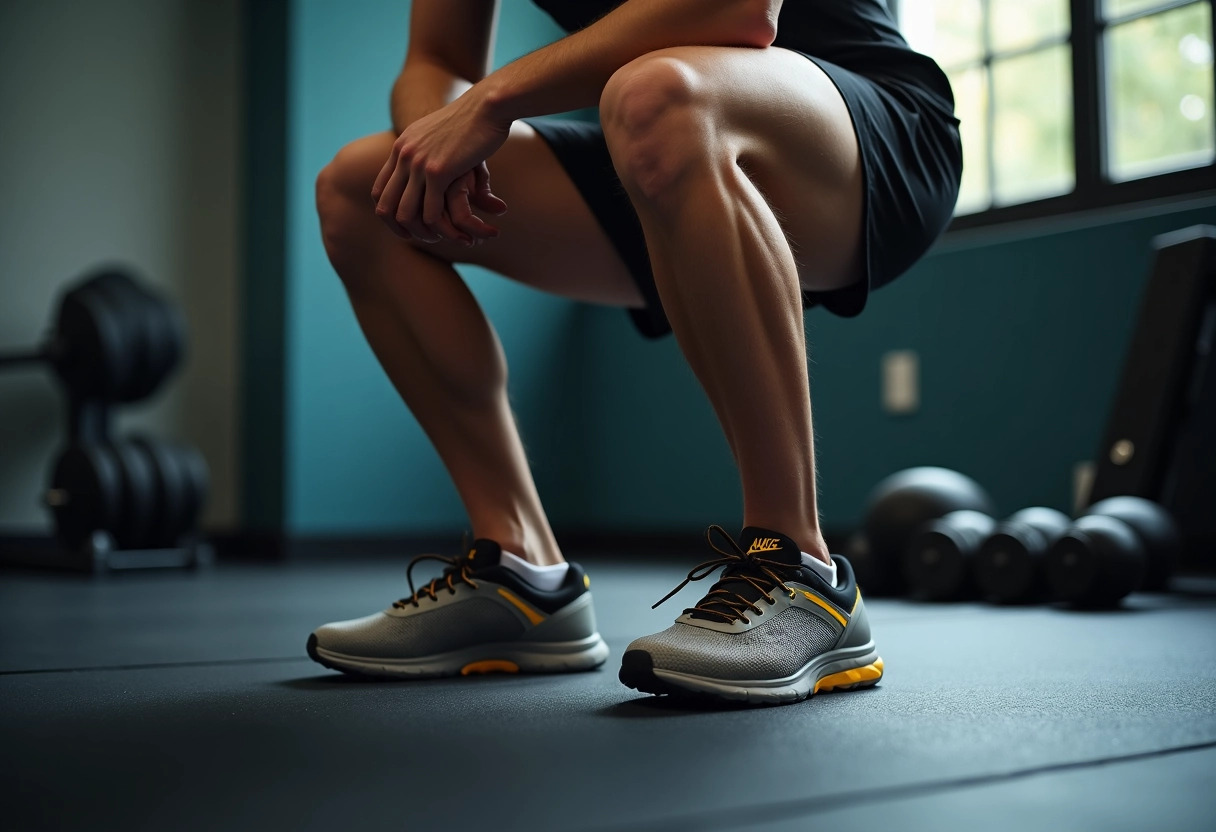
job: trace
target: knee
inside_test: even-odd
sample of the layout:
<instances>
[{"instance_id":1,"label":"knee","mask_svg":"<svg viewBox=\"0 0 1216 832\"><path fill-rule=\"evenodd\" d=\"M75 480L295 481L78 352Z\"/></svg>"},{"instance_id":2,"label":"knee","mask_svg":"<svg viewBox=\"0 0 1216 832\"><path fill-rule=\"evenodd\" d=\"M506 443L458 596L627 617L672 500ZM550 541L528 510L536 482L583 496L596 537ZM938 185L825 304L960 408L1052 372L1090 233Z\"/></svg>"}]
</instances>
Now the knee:
<instances>
[{"instance_id":1,"label":"knee","mask_svg":"<svg viewBox=\"0 0 1216 832\"><path fill-rule=\"evenodd\" d=\"M373 182L368 180L364 154L357 141L341 149L319 173L315 183L315 200L324 248L330 260L344 280L350 271L344 268L365 246L368 224L375 221L370 195Z\"/></svg>"},{"instance_id":2,"label":"knee","mask_svg":"<svg viewBox=\"0 0 1216 832\"><path fill-rule=\"evenodd\" d=\"M704 81L694 67L678 57L652 53L623 66L608 81L601 96L600 111L605 137L616 171L628 190L648 200L657 200L672 191L698 163L707 158L713 135L705 101Z\"/></svg>"}]
</instances>

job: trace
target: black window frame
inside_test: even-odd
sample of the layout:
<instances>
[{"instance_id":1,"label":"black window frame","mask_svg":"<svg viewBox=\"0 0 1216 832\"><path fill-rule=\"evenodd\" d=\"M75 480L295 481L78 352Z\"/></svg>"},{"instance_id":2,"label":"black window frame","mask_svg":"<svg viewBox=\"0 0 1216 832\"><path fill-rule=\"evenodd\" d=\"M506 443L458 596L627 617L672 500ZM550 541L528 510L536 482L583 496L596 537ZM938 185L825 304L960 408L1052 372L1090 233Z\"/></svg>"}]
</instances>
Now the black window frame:
<instances>
[{"instance_id":1,"label":"black window frame","mask_svg":"<svg viewBox=\"0 0 1216 832\"><path fill-rule=\"evenodd\" d=\"M961 230L1112 208L1153 200L1190 196L1216 191L1216 163L1124 181L1113 181L1107 177L1106 117L1104 95L1103 51L1105 29L1136 19L1206 1L1211 9L1209 38L1216 47L1216 0L1158 0L1146 9L1106 20L1102 16L1102 0L1070 0L1070 28L1067 38L1057 40L1070 45L1073 83L1073 149L1075 185L1069 193L1002 206L996 206L953 218L948 230ZM975 63L988 65L993 57L985 28L984 54ZM898 0L889 0L898 20ZM1216 106L1206 116L1216 123ZM991 154L992 138L990 134L985 152ZM1212 61L1213 80L1216 85L1216 61ZM995 110L989 105L989 121Z\"/></svg>"}]
</instances>

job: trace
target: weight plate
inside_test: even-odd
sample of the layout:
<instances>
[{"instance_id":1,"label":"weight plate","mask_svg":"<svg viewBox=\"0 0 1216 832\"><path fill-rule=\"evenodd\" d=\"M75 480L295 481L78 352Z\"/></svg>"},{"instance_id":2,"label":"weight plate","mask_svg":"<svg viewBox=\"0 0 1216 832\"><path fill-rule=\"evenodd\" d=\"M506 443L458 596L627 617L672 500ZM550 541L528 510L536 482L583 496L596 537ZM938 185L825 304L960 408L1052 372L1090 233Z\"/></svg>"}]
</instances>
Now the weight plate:
<instances>
[{"instance_id":1,"label":"weight plate","mask_svg":"<svg viewBox=\"0 0 1216 832\"><path fill-rule=\"evenodd\" d=\"M184 443L175 443L174 448L178 455L184 475L183 483L187 497L182 522L182 532L190 532L196 528L201 511L205 505L209 488L209 470L204 457L195 447Z\"/></svg>"},{"instance_id":2,"label":"weight plate","mask_svg":"<svg viewBox=\"0 0 1216 832\"><path fill-rule=\"evenodd\" d=\"M135 549L144 547L155 522L158 505L154 464L143 447L129 442L118 442L111 445L111 450L120 470L122 500L115 535L120 548Z\"/></svg>"},{"instance_id":3,"label":"weight plate","mask_svg":"<svg viewBox=\"0 0 1216 832\"><path fill-rule=\"evenodd\" d=\"M122 488L119 466L107 446L82 444L69 447L60 455L53 470L49 503L55 520L57 537L68 548L77 549L83 546L95 531L102 530L113 533L118 522Z\"/></svg>"},{"instance_id":4,"label":"weight plate","mask_svg":"<svg viewBox=\"0 0 1216 832\"><path fill-rule=\"evenodd\" d=\"M153 363L154 335L152 330L156 313L146 293L131 276L122 271L110 270L99 273L85 284L106 299L122 330L128 352L127 373L118 388L117 396L119 401L132 402L144 398L159 380L153 377L156 371Z\"/></svg>"},{"instance_id":5,"label":"weight plate","mask_svg":"<svg viewBox=\"0 0 1216 832\"><path fill-rule=\"evenodd\" d=\"M157 509L147 545L155 547L171 547L175 545L182 529L183 517L188 507L184 473L180 459L169 445L150 437L135 437L129 441L143 448L152 461L157 499Z\"/></svg>"},{"instance_id":6,"label":"weight plate","mask_svg":"<svg viewBox=\"0 0 1216 832\"><path fill-rule=\"evenodd\" d=\"M115 400L123 382L130 374L130 359L129 350L119 319L114 313L108 300L85 286L79 286L62 297L55 327L59 351L55 361L56 370L67 388L81 398L100 398L107 401Z\"/></svg>"},{"instance_id":7,"label":"weight plate","mask_svg":"<svg viewBox=\"0 0 1216 832\"><path fill-rule=\"evenodd\" d=\"M148 308L148 319L150 336L150 370L146 379L147 385L142 391L144 396L151 395L176 368L182 356L184 340L184 325L176 307L164 297L151 291L145 291L145 303Z\"/></svg>"}]
</instances>

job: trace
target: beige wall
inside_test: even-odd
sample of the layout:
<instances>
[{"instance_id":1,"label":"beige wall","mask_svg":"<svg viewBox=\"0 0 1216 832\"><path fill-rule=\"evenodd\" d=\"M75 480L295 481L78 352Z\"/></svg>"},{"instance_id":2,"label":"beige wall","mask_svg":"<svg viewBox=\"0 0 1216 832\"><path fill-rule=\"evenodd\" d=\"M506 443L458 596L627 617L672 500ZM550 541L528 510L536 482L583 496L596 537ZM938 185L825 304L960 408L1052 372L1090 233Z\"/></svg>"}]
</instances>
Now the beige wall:
<instances>
[{"instance_id":1,"label":"beige wall","mask_svg":"<svg viewBox=\"0 0 1216 832\"><path fill-rule=\"evenodd\" d=\"M212 469L212 496L204 522L213 527L236 523L238 379L237 347L241 130L240 7L238 0L107 0L98 4L59 0L8 0L0 4L0 350L33 343L43 336L59 286L100 261L122 261L133 265L180 303L190 329L189 356L176 378L150 401L127 409L119 422L121 430L139 429L192 442L203 451ZM0 373L0 531L36 531L50 526L38 498L63 432L62 401L46 371Z\"/></svg>"}]
</instances>

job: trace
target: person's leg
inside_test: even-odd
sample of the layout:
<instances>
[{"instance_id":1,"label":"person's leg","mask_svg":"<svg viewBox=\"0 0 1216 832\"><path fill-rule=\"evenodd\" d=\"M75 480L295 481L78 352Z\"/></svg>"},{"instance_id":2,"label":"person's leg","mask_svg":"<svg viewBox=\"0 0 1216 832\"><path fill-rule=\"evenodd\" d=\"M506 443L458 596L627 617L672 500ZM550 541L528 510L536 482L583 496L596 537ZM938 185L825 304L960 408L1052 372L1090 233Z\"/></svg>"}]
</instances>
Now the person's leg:
<instances>
[{"instance_id":1,"label":"person's leg","mask_svg":"<svg viewBox=\"0 0 1216 832\"><path fill-rule=\"evenodd\" d=\"M435 245L407 242L392 235L374 215L370 190L395 138L388 132L367 137L345 147L317 178L317 203L326 250L345 286L359 323L383 368L439 453L467 509L475 537L494 539L506 549L536 564L558 563L563 559L539 499L507 398L507 363L494 329L452 264L457 261L480 265L543 290L586 301L621 306L641 306L642 298L623 264L550 150L531 128L521 122L489 164L495 191L508 202L508 213L492 220L501 230L500 237L468 250L451 242Z\"/></svg>"},{"instance_id":2,"label":"person's leg","mask_svg":"<svg viewBox=\"0 0 1216 832\"><path fill-rule=\"evenodd\" d=\"M800 288L829 291L859 280L862 209L862 175L857 142L846 106L831 81L807 58L785 50L688 47L653 52L620 69L605 87L600 113L612 159L642 222L661 300L684 354L710 398L733 451L742 479L745 525L782 531L809 553L827 561L828 551L819 529L813 435Z\"/></svg>"}]
</instances>

